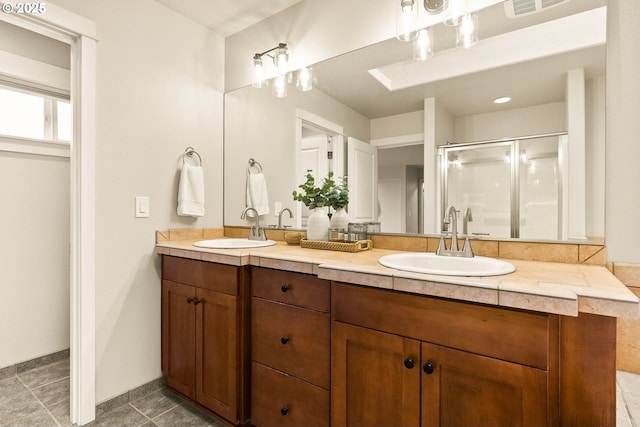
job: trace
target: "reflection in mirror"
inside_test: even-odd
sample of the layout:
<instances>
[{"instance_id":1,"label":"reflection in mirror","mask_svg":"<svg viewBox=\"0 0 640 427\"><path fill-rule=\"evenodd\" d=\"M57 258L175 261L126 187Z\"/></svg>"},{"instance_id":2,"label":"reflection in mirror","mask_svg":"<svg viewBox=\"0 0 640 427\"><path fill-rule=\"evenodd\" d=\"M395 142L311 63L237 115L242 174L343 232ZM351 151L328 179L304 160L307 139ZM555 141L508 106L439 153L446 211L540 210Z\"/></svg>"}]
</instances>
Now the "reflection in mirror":
<instances>
[{"instance_id":1,"label":"reflection in mirror","mask_svg":"<svg viewBox=\"0 0 640 427\"><path fill-rule=\"evenodd\" d=\"M452 49L451 29L441 25L434 27L435 55L426 62L412 61L412 45L393 39L314 64L314 90L300 93L291 87L286 98L276 99L269 91L246 87L225 94L225 148L224 225L248 225L238 217L244 206L244 168L249 156L261 162L268 185L271 211L265 223L276 223L275 206L297 210L290 193L301 183L298 134L300 109L343 128L344 139L354 138L378 147L378 213L382 231L392 233L440 233L442 198L439 192L437 148L444 145L492 140L510 140L540 134L567 133L569 137L566 169L561 171L556 165L558 196L563 198L553 215L557 224L552 235L547 232L539 234L521 229L520 238L552 240L599 238L604 235L604 174L605 0L583 0L564 3L548 10L517 18L507 18L503 2L480 11L480 42L471 49ZM529 37L539 30L543 36L559 31L562 36L547 42L556 50L546 54L538 49L543 43L526 48L519 44L519 37ZM492 99L509 95L513 100L505 104L493 104ZM457 195L460 205L455 207L462 211L465 207L464 195ZM581 19L588 19L590 31L582 31ZM545 228L527 221L529 230ZM534 49L536 56L528 58L522 56ZM301 218L296 218L292 225L302 225ZM478 194L466 197L477 202ZM349 160L345 159L341 167L348 167ZM408 154L401 151L422 150ZM401 209L391 209L397 202Z\"/></svg>"}]
</instances>

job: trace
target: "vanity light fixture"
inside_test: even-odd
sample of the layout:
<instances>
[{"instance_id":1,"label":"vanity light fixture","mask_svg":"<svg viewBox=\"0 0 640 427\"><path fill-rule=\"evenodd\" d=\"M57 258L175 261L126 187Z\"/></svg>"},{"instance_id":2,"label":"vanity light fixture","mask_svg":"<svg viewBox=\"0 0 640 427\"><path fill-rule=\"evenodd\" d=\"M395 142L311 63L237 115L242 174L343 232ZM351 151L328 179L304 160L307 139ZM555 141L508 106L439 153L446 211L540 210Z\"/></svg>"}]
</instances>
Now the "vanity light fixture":
<instances>
[{"instance_id":1,"label":"vanity light fixture","mask_svg":"<svg viewBox=\"0 0 640 427\"><path fill-rule=\"evenodd\" d=\"M289 71L289 51L286 43L279 43L277 46L261 53L257 53L253 55L252 82L252 86L259 88L263 88L269 84L263 60L263 55L272 58L275 69L275 77L273 77L273 83L272 92L275 97L283 98L287 96L288 88L288 84L292 82L293 73ZM312 89L313 85L313 76L311 67L304 67L296 72L296 87L301 91L308 91Z\"/></svg>"},{"instance_id":2,"label":"vanity light fixture","mask_svg":"<svg viewBox=\"0 0 640 427\"><path fill-rule=\"evenodd\" d=\"M288 57L289 57L287 45L286 43L279 43L277 46L261 53L254 54L253 59L253 66L252 70L253 82L254 87L262 88L268 85L263 61L262 57L266 55L272 58L277 71L277 75L283 75L287 72L288 62Z\"/></svg>"},{"instance_id":3,"label":"vanity light fixture","mask_svg":"<svg viewBox=\"0 0 640 427\"><path fill-rule=\"evenodd\" d=\"M425 11L432 16L442 14L443 25L456 27L456 47L469 48L478 42L478 11L469 12L468 0L422 0ZM396 36L399 41L413 41L413 56L415 60L425 61L433 55L433 32L430 27L420 28L418 0L395 0L401 2L396 11Z\"/></svg>"}]
</instances>

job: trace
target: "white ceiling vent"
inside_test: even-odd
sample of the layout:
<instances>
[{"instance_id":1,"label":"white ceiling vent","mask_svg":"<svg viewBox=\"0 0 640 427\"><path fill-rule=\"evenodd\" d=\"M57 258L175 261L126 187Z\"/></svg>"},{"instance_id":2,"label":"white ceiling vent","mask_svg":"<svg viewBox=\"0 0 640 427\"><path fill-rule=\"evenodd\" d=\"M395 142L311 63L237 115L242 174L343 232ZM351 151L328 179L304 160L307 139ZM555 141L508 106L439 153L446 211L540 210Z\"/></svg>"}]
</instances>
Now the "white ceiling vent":
<instances>
[{"instance_id":1,"label":"white ceiling vent","mask_svg":"<svg viewBox=\"0 0 640 427\"><path fill-rule=\"evenodd\" d=\"M561 4L566 3L571 0L508 0L504 2L505 11L508 18L513 18L533 14Z\"/></svg>"}]
</instances>

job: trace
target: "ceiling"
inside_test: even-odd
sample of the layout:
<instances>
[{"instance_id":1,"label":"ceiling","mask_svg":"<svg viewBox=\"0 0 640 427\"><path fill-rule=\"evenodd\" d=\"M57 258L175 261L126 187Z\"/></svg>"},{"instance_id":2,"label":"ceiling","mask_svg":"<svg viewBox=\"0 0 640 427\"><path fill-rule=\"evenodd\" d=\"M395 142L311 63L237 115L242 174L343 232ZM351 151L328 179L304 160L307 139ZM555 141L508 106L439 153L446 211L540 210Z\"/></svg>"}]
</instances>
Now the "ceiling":
<instances>
[{"instance_id":1,"label":"ceiling","mask_svg":"<svg viewBox=\"0 0 640 427\"><path fill-rule=\"evenodd\" d=\"M300 0L178 0L155 0L159 3L207 27L221 35L226 37L244 29L301 1Z\"/></svg>"}]
</instances>

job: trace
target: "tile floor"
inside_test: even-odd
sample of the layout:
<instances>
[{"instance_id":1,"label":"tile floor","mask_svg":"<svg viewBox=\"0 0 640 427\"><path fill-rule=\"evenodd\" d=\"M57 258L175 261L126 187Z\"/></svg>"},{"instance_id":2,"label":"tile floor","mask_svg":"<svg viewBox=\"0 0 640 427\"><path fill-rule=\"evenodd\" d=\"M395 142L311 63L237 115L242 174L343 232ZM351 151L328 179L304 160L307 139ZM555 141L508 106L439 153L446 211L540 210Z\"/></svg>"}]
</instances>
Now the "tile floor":
<instances>
[{"instance_id":1,"label":"tile floor","mask_svg":"<svg viewBox=\"0 0 640 427\"><path fill-rule=\"evenodd\" d=\"M71 426L69 415L69 360L66 359L8 377L0 381L0 427L64 427ZM138 399L125 404L99 415L91 427L125 427L143 426L147 427L160 426L175 427L179 426L190 427L227 427L224 423L203 413L169 391L162 389L150 393Z\"/></svg>"},{"instance_id":2,"label":"tile floor","mask_svg":"<svg viewBox=\"0 0 640 427\"><path fill-rule=\"evenodd\" d=\"M69 419L69 360L60 361L14 375L0 381L0 427L66 427L71 426ZM177 396L164 389L152 392L138 399L101 414L91 426L96 427L158 426L211 427L226 427L224 423L199 411ZM640 375L618 371L617 376L617 427L640 427Z\"/></svg>"}]
</instances>

